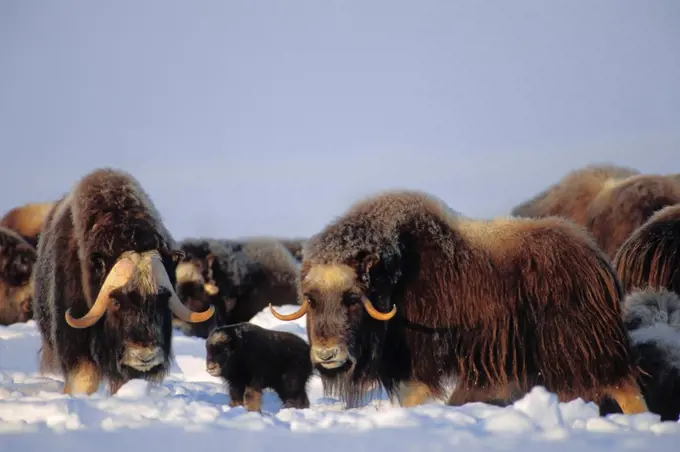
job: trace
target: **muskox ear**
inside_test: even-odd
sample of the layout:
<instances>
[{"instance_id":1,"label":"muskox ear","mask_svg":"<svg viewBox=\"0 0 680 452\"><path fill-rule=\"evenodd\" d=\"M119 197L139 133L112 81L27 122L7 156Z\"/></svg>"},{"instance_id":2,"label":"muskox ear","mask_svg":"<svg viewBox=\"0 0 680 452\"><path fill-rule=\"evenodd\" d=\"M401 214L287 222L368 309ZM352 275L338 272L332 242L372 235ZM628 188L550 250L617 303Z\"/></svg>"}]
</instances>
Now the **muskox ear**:
<instances>
[{"instance_id":1,"label":"muskox ear","mask_svg":"<svg viewBox=\"0 0 680 452\"><path fill-rule=\"evenodd\" d=\"M371 269L380 261L380 257L375 253L371 253L363 257L362 262L362 270L365 275L369 274Z\"/></svg>"},{"instance_id":2,"label":"muskox ear","mask_svg":"<svg viewBox=\"0 0 680 452\"><path fill-rule=\"evenodd\" d=\"M186 258L186 254L183 250L179 249L175 249L171 251L171 257L174 265L178 265L180 262Z\"/></svg>"}]
</instances>

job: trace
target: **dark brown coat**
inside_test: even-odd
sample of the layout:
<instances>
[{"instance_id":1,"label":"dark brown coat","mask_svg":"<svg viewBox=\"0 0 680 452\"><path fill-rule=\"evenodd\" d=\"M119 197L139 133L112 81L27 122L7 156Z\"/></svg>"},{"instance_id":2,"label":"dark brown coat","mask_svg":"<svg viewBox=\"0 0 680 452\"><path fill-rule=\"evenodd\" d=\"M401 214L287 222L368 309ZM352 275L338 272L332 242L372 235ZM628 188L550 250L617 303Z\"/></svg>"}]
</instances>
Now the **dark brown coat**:
<instances>
[{"instance_id":1,"label":"dark brown coat","mask_svg":"<svg viewBox=\"0 0 680 452\"><path fill-rule=\"evenodd\" d=\"M586 212L587 218L586 227L603 250L610 258L614 259L619 248L630 235L635 230L656 212L664 207L680 203L680 184L665 176L649 175L639 175L620 180L610 184L601 191L590 204Z\"/></svg>"},{"instance_id":2,"label":"dark brown coat","mask_svg":"<svg viewBox=\"0 0 680 452\"><path fill-rule=\"evenodd\" d=\"M14 323L25 322L32 318L32 283L31 276L36 258L36 250L15 232L7 228L0 227L0 325L9 325Z\"/></svg>"},{"instance_id":3,"label":"dark brown coat","mask_svg":"<svg viewBox=\"0 0 680 452\"><path fill-rule=\"evenodd\" d=\"M484 222L463 218L435 198L419 192L403 191L380 194L354 205L349 211L307 241L301 272L300 297L302 304L299 313L277 317L289 321L306 314L312 361L324 380L342 397L349 400L367 384L378 381L405 406L421 403L429 396L442 396L445 382L457 376L457 385L448 403L506 401L527 392L533 385L542 385L565 401L577 397L598 402L604 393L613 396L628 413L645 411L636 382L636 370L631 362L629 342L620 316L621 288L607 258L583 230L567 220L552 217L538 220L511 218Z\"/></svg>"},{"instance_id":4,"label":"dark brown coat","mask_svg":"<svg viewBox=\"0 0 680 452\"><path fill-rule=\"evenodd\" d=\"M230 406L245 406L248 411L261 411L262 390L270 388L275 391L283 403L283 408L294 408L303 409L309 407L309 400L306 391L306 385L312 374L312 366L309 356L309 346L304 340L292 333L266 329L251 323L246 322L233 325L220 327L212 331L206 342L206 369L209 374L223 379L227 385L231 399Z\"/></svg>"},{"instance_id":5,"label":"dark brown coat","mask_svg":"<svg viewBox=\"0 0 680 452\"><path fill-rule=\"evenodd\" d=\"M153 381L161 381L169 368L171 357L172 313L198 322L212 315L212 310L204 315L192 313L180 302L174 291L176 263L181 256L153 204L136 180L126 173L108 169L92 171L80 180L69 194L61 199L47 217L39 247L34 276L35 288L34 312L41 333L43 369L62 373L65 378L64 393L94 393L103 378L108 379L110 392L114 393L130 378L141 378Z\"/></svg>"},{"instance_id":6,"label":"dark brown coat","mask_svg":"<svg viewBox=\"0 0 680 452\"><path fill-rule=\"evenodd\" d=\"M614 264L623 287L626 292L631 292L638 289L651 288L655 289L664 288L680 294L680 205L674 205L662 209L650 217L643 225L633 232L621 246L614 260Z\"/></svg>"},{"instance_id":7,"label":"dark brown coat","mask_svg":"<svg viewBox=\"0 0 680 452\"><path fill-rule=\"evenodd\" d=\"M38 240L43 227L44 221L55 202L44 202L40 203L31 203L10 209L0 221L0 225L13 230L23 237L26 241L34 247L37 247Z\"/></svg>"},{"instance_id":8,"label":"dark brown coat","mask_svg":"<svg viewBox=\"0 0 680 452\"><path fill-rule=\"evenodd\" d=\"M212 305L217 310L213 322L190 325L177 319L174 324L186 334L205 338L212 328L247 321L271 304L276 305L297 304L297 284L299 273L299 264L285 247L276 239L257 238L233 240L217 240L200 238L183 240L180 245L185 257L177 269L178 294L185 304L195 310L203 310Z\"/></svg>"},{"instance_id":9,"label":"dark brown coat","mask_svg":"<svg viewBox=\"0 0 680 452\"><path fill-rule=\"evenodd\" d=\"M590 165L570 172L557 183L551 186L531 199L511 209L511 215L519 217L527 217L542 218L550 216L559 216L569 219L579 225L585 226L587 220L586 211L589 204L606 185L621 179L638 174L638 171L628 168L611 165Z\"/></svg>"}]
</instances>

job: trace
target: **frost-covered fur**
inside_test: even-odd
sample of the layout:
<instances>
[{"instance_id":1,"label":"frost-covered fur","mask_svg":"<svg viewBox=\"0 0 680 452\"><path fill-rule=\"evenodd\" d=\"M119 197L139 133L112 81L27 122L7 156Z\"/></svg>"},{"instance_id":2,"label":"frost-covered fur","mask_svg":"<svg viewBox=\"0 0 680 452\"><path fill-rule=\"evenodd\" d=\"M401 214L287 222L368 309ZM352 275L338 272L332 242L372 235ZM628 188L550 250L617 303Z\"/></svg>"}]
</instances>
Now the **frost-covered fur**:
<instances>
[{"instance_id":1,"label":"frost-covered fur","mask_svg":"<svg viewBox=\"0 0 680 452\"><path fill-rule=\"evenodd\" d=\"M623 310L624 321L629 331L633 347L633 352L638 364L643 372L639 378L642 391L650 411L660 414L663 420L677 420L680 413L680 296L663 288L657 291L649 289L630 293L625 300Z\"/></svg>"}]
</instances>

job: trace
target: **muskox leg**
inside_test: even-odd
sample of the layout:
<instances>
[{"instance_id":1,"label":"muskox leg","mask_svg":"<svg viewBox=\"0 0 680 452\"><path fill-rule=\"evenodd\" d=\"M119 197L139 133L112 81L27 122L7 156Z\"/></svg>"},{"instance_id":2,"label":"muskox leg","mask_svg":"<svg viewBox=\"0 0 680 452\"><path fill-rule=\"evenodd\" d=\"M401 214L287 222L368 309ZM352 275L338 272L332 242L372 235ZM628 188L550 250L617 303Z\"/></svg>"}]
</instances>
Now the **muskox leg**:
<instances>
[{"instance_id":1,"label":"muskox leg","mask_svg":"<svg viewBox=\"0 0 680 452\"><path fill-rule=\"evenodd\" d=\"M124 384L125 382L124 380L116 379L111 379L109 382L109 391L110 395L115 395Z\"/></svg>"},{"instance_id":2,"label":"muskox leg","mask_svg":"<svg viewBox=\"0 0 680 452\"><path fill-rule=\"evenodd\" d=\"M309 408L310 404L307 394L303 391L298 393L289 393L285 392L281 393L277 392L283 403L283 408L289 408L304 409Z\"/></svg>"},{"instance_id":3,"label":"muskox leg","mask_svg":"<svg viewBox=\"0 0 680 452\"><path fill-rule=\"evenodd\" d=\"M404 407L409 407L423 404L427 399L433 396L433 394L429 386L419 381L412 380L410 381L400 383L397 392L397 397L401 406Z\"/></svg>"},{"instance_id":4,"label":"muskox leg","mask_svg":"<svg viewBox=\"0 0 680 452\"><path fill-rule=\"evenodd\" d=\"M244 406L244 398L245 386L230 384L229 387L229 393L231 400L229 404L230 407Z\"/></svg>"},{"instance_id":5,"label":"muskox leg","mask_svg":"<svg viewBox=\"0 0 680 452\"><path fill-rule=\"evenodd\" d=\"M454 406L461 406L468 403L480 402L500 406L505 406L513 402L514 398L518 398L519 388L514 384L504 384L506 385L480 387L480 386L471 387L463 385L457 386L452 393L447 404Z\"/></svg>"},{"instance_id":6,"label":"muskox leg","mask_svg":"<svg viewBox=\"0 0 680 452\"><path fill-rule=\"evenodd\" d=\"M100 371L94 363L88 360L80 360L76 366L67 372L65 385L63 390L64 394L87 394L89 395L97 391L101 381L102 376Z\"/></svg>"},{"instance_id":7,"label":"muskox leg","mask_svg":"<svg viewBox=\"0 0 680 452\"><path fill-rule=\"evenodd\" d=\"M607 388L604 392L614 399L618 404L624 414L635 414L649 411L640 389L634 378L630 378L624 383L617 387Z\"/></svg>"},{"instance_id":8,"label":"muskox leg","mask_svg":"<svg viewBox=\"0 0 680 452\"><path fill-rule=\"evenodd\" d=\"M244 393L244 405L247 411L261 412L262 400L262 391L254 388L250 386L247 386Z\"/></svg>"}]
</instances>

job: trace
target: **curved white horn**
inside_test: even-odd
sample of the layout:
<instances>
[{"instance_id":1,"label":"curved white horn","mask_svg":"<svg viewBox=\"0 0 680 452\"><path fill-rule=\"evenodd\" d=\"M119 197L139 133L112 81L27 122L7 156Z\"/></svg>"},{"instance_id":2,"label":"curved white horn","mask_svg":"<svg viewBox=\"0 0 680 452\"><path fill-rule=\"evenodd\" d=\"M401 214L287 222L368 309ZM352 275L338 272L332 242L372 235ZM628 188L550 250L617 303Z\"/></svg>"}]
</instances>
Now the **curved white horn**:
<instances>
[{"instance_id":1,"label":"curved white horn","mask_svg":"<svg viewBox=\"0 0 680 452\"><path fill-rule=\"evenodd\" d=\"M126 283L131 276L139 256L134 254L133 255L122 257L110 270L92 306L86 315L78 319L72 317L70 307L65 314L65 318L68 325L74 328L80 329L87 328L93 325L103 316L110 304L111 300L109 296L110 292Z\"/></svg>"}]
</instances>

